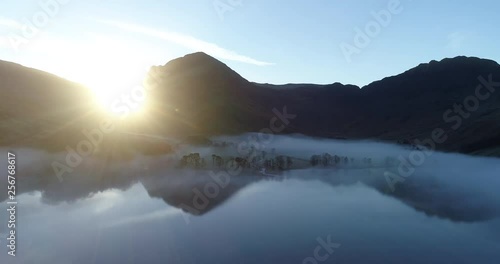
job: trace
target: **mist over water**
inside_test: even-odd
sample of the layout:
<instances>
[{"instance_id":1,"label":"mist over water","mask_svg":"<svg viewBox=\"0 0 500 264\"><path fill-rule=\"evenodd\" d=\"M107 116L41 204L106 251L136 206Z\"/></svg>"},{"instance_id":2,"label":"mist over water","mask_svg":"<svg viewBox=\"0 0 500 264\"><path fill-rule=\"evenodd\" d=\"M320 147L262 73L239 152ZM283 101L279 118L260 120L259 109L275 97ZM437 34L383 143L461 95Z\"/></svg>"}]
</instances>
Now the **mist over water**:
<instances>
[{"instance_id":1,"label":"mist over water","mask_svg":"<svg viewBox=\"0 0 500 264\"><path fill-rule=\"evenodd\" d=\"M386 263L421 263L424 258L430 263L452 258L457 263L470 263L473 259L483 263L493 263L500 258L500 191L500 159L434 152L419 166L410 166L415 170L391 190L386 173L399 174L401 163L386 165L387 157L410 160L413 151L402 146L376 142L315 139L302 136L274 136L268 141L260 140L257 134L213 138L214 143L226 142L225 147L178 145L174 154L153 156L137 155L126 160L113 160L88 157L60 182L50 165L55 161L64 161L66 153L53 153L30 149L16 149L18 172L17 192L19 203L19 226L23 228L18 241L25 243L21 249L36 252L32 255L25 254L13 263L29 263L42 254L41 263L64 259L73 263L107 263L141 259L150 263L296 263L313 254L317 238L330 236L341 245L328 260L361 263L376 260ZM331 168L306 167L263 176L256 170L244 170L230 175L222 185L213 175L222 175L223 169L182 169L177 166L183 155L198 153L210 163L212 154L230 157L244 157L252 144L257 152L264 151L270 155L287 155L308 163L311 156L325 153L353 158L355 162ZM64 243L64 233L75 233L80 242L70 245ZM6 207L6 192L1 192L0 197ZM372 158L371 164L364 163L363 158ZM6 226L0 226L0 233L5 234ZM1 163L0 169L6 171L6 163ZM0 183L6 187L6 180L3 176ZM0 218L8 217L3 209ZM144 249L155 254L144 255ZM114 254L118 248L123 255ZM51 243L52 249L43 244Z\"/></svg>"},{"instance_id":2,"label":"mist over water","mask_svg":"<svg viewBox=\"0 0 500 264\"><path fill-rule=\"evenodd\" d=\"M71 184L72 188L68 191L68 195L74 195L76 200L79 192L74 189L98 183L121 188L127 187L117 183L137 180L148 175L164 176L179 175L178 163L183 155L196 152L209 161L211 154L244 157L248 156L250 146L254 146L256 152L266 151L275 155L285 155L309 161L311 156L326 153L354 158L354 163L342 168L323 168L319 167L308 170L296 170L288 174L297 177L329 176L332 181L336 177L353 182L350 177L372 186L382 189L388 186L384 173L390 172L403 177L404 181L395 184L395 193L406 185L417 186L422 192L432 196L437 204L442 201L458 203L461 207L486 208L499 212L500 194L498 190L500 183L500 159L496 158L470 156L451 153L430 152L420 164L414 165L410 158L413 152L425 153L421 151L410 150L402 146L376 142L315 139L302 136L273 136L265 140L257 134L251 133L239 136L213 138L214 142L234 143L224 147L199 147L187 145L178 145L175 154L156 156L138 156L129 160L113 161L89 157L84 158L82 163L73 168L73 172L66 174L63 181L59 183L51 164L55 161L64 161L66 153L51 153L39 150L27 149L14 150L18 158L19 192L35 191L40 185L44 185L44 197L49 200L52 192L63 193L60 187ZM388 156L399 160L393 165L389 166L384 162ZM372 158L370 166L361 162L363 158ZM185 177L181 181L194 181L196 177ZM0 169L6 170L7 163L1 163ZM7 183L4 176L1 183ZM213 168L206 171L218 171ZM407 160L403 165L401 159ZM409 175L408 169L414 172ZM372 176L363 178L365 174ZM1 151L8 152L7 148ZM209 173L198 172L204 175ZM186 175L186 171L180 174Z\"/></svg>"},{"instance_id":3,"label":"mist over water","mask_svg":"<svg viewBox=\"0 0 500 264\"><path fill-rule=\"evenodd\" d=\"M418 193L436 206L456 206L458 210L465 211L470 210L487 211L496 216L500 215L500 193L498 189L500 185L500 158L472 156L461 154L413 150L403 146L369 141L356 141L317 139L301 136L273 136L271 141L258 140L258 134L247 134L239 137L223 138L237 142L253 142L258 142L267 152L274 148L277 153L307 159L316 154L328 153L333 155L353 157L356 161L344 170L337 170L294 172L304 177L328 175L332 181L337 177L352 183L352 178L379 189L386 189L389 185L386 176L388 172L401 177L394 190L388 190L388 192L401 196L417 195ZM389 166L384 162L388 156L398 160L394 165ZM363 158L372 158L372 163L368 166L360 163ZM413 157L424 157L424 160L417 160Z\"/></svg>"}]
</instances>

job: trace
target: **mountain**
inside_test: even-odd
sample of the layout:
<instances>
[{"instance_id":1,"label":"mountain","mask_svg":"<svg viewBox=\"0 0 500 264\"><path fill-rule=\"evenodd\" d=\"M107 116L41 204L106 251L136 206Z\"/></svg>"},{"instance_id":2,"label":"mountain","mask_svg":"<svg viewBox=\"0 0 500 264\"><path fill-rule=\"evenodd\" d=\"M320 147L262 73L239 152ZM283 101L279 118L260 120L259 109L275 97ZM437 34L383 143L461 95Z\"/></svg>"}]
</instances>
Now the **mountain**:
<instances>
[{"instance_id":1,"label":"mountain","mask_svg":"<svg viewBox=\"0 0 500 264\"><path fill-rule=\"evenodd\" d=\"M204 53L195 53L172 61L163 66L153 67L148 77L154 88L149 90L153 109L162 109L153 119L170 127L183 128L178 133L208 135L233 134L270 128L270 123L276 115L276 110L282 112L285 106L288 113L295 116L281 133L296 133L320 137L356 139L375 139L391 141L407 141L432 139L436 129L447 137L444 142L435 144L439 150L470 153L500 146L500 92L491 91L486 87L481 87L479 96L490 96L486 99L477 99L476 88L484 82L493 81L489 88L500 87L500 66L494 61L470 57L459 57L422 64L403 73L374 82L364 87L336 83L329 85L301 84L276 85L252 83L242 77L223 63ZM463 105L466 100L472 107L455 113L454 104Z\"/></svg>"},{"instance_id":2,"label":"mountain","mask_svg":"<svg viewBox=\"0 0 500 264\"><path fill-rule=\"evenodd\" d=\"M270 85L250 82L223 63L204 53L199 52L173 60L162 66L153 66L146 78L149 106L143 119L119 128L118 132L104 138L103 149L127 149L152 154L172 150L167 146L159 146L158 142L141 140L133 134L150 134L181 138L191 137L200 138L218 135L263 131L286 134L298 133L316 137L351 139L372 139L397 142L432 139L433 135L447 140L435 144L438 150L500 156L500 92L496 91L500 86L500 66L494 61L470 57L458 57L421 64L401 74L383 79L362 87L337 83L326 85L304 84ZM97 128L104 118L95 105L92 93L83 86L44 72L28 68L12 63L0 61L0 96L5 100L0 107L0 131L3 135L0 141L1 146L33 146L53 150L63 150L68 146L74 147L85 138L81 131ZM454 104L470 104L468 109L454 109ZM289 115L285 126L279 117L283 115L283 110Z\"/></svg>"},{"instance_id":3,"label":"mountain","mask_svg":"<svg viewBox=\"0 0 500 264\"><path fill-rule=\"evenodd\" d=\"M91 142L85 133L92 134L92 131L101 131L102 138L94 134L94 138L100 141L99 144L93 144L90 148L93 152L99 149L102 156L115 159L122 159L130 157L130 153L139 151L146 154L164 153L171 151L171 147L160 144L156 141L144 140L140 138L118 133L123 124L106 116L96 102L95 97L91 90L81 85L48 73L9 62L0 61L0 97L2 101L0 108L0 146L8 146L15 147L26 146L39 148L50 151L59 151L69 149L78 150L80 144L80 148L87 152L88 145L84 146L82 142L86 143ZM101 129L103 122L108 123L112 122L117 129L111 133L105 134Z\"/></svg>"},{"instance_id":4,"label":"mountain","mask_svg":"<svg viewBox=\"0 0 500 264\"><path fill-rule=\"evenodd\" d=\"M91 92L83 86L44 72L8 62L0 61L0 97L3 101L0 105L0 132L2 136L0 140L0 145L29 145L42 146L52 149L60 149L74 140L73 136L89 124L92 116L97 111L94 102L94 98Z\"/></svg>"}]
</instances>

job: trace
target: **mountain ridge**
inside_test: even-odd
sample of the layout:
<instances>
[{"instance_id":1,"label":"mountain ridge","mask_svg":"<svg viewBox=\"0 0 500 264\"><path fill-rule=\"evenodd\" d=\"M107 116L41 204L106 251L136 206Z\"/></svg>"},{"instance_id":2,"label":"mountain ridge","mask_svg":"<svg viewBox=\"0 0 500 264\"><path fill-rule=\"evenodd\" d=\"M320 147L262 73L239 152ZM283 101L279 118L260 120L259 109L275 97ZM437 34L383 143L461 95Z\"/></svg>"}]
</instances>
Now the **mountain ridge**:
<instances>
[{"instance_id":1,"label":"mountain ridge","mask_svg":"<svg viewBox=\"0 0 500 264\"><path fill-rule=\"evenodd\" d=\"M329 84L266 84L250 82L224 63L205 53L199 52L172 60L161 66L152 66L146 79L157 78L156 87L148 92L150 104L145 120L134 132L182 137L188 135L211 136L249 132L257 132L268 127L278 111L286 110L297 117L277 133L284 134L297 133L315 137L382 140L387 141L408 141L430 137L434 128L444 128L450 137L446 142L438 146L438 150L471 153L500 146L500 136L493 131L500 131L500 93L491 92L491 98L480 102L477 110L456 129L451 129L449 122L443 119L443 114L457 103L463 103L468 96L474 95L474 90L480 83L479 76L488 79L491 74L493 81L500 80L500 65L492 60L462 56L423 63L400 74L384 78L362 87L336 82ZM54 75L13 63L0 61L0 93L17 107L15 115L7 106L0 109L4 124L0 129L4 136L1 145L28 145L36 143L22 139L34 137L31 132L17 137L17 132L45 130L73 122L69 130L65 128L55 136L41 140L36 146L48 146L58 150L82 137L79 132L93 122L79 121L78 117L95 112L95 107L85 102L91 97L87 88ZM22 127L8 127L6 119L27 124ZM13 86L17 93L12 97Z\"/></svg>"},{"instance_id":2,"label":"mountain ridge","mask_svg":"<svg viewBox=\"0 0 500 264\"><path fill-rule=\"evenodd\" d=\"M238 102L240 107L247 108L246 112L230 108L225 110L241 117L247 124L245 129L236 129L236 133L241 132L256 131L269 126L264 119L272 119L272 109L280 109L286 105L291 113L297 113L299 117L281 133L299 133L311 136L360 139L375 139L392 141L417 139L427 134L429 138L433 128L450 127L441 115L456 103L462 103L467 96L474 95L474 88L480 84L478 77L486 78L492 73L494 80L500 80L500 66L495 61L473 57L459 56L421 64L400 74L384 78L362 87L337 83L323 85L311 84L289 84L281 85L254 83L242 78L241 82L230 82L195 72L190 72L189 68L183 68L183 75L189 79L198 81L199 89L215 90L215 85L222 90L223 94L218 94L212 99L220 104L205 104L205 100L197 100L193 94L185 93L183 99L210 111L199 115L194 111L187 114L185 118L199 123L206 119L218 119L219 127L213 127L209 130L200 130L196 133L211 135L223 134L238 126L237 122L221 115L206 114L226 104ZM458 131L447 129L452 139L445 143L440 150L459 151L474 149L471 145L481 141L480 135L473 136L470 132L487 123L498 128L498 123L495 119L498 114L499 94L493 94L492 98L482 104L477 111L478 119L464 120L464 124ZM158 108L168 101L169 91L185 85L193 87L187 83L162 84L163 91L152 95L159 101ZM218 60L208 55L196 54L213 63ZM485 119L484 115L492 111L495 117ZM170 104L181 106L186 103L181 100ZM459 134L467 134L471 139L465 139ZM242 98L232 95L237 90ZM210 123L203 126L210 127Z\"/></svg>"}]
</instances>

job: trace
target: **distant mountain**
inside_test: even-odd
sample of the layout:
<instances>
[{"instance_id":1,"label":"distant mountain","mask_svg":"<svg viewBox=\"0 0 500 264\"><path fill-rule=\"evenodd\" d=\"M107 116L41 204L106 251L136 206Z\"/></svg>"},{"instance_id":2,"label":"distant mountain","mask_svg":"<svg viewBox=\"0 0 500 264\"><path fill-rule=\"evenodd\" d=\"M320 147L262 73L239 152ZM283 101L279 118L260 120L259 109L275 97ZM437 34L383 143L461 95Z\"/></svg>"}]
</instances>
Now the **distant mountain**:
<instances>
[{"instance_id":1,"label":"distant mountain","mask_svg":"<svg viewBox=\"0 0 500 264\"><path fill-rule=\"evenodd\" d=\"M301 84L276 85L251 83L221 62L204 53L195 53L172 61L163 66L153 67L149 76L155 85L150 94L155 109L161 109L161 113L154 117L160 124L181 129L175 132L208 135L233 134L270 128L270 122L275 115L273 108L282 112L285 105L288 113L296 116L281 133L299 133L318 137L360 139L378 139L392 141L410 141L416 139L424 140L431 137L435 128L442 128L448 137L446 141L437 145L438 150L471 152L500 147L500 91L490 92L486 87L480 88L480 95L490 94L488 99L480 100L476 109L462 113L454 112L454 104L464 104L464 99L477 98L476 89L481 84L480 77L487 81L500 82L500 66L494 61L470 57L459 57L422 64L401 74L374 82L362 88L336 83L329 85Z\"/></svg>"},{"instance_id":2,"label":"distant mountain","mask_svg":"<svg viewBox=\"0 0 500 264\"><path fill-rule=\"evenodd\" d=\"M163 66L153 66L146 79L148 84L149 111L143 120L136 124L127 126L125 132L179 137L224 135L273 129L278 133L297 133L318 137L354 139L371 139L407 142L416 139L431 139L435 128L441 128L447 136L445 142L436 145L439 150L493 155L500 156L500 88L500 66L494 61L470 57L459 57L422 64L401 74L379 80L361 88L354 85L335 83L329 85L299 84L275 85L254 83L247 80L223 63L205 53L194 53L171 61ZM16 145L37 146L54 150L61 150L82 140L82 130L98 127L103 118L94 104L91 92L83 86L65 80L53 75L0 60L0 93L3 103L0 107L0 145ZM107 139L109 146L124 146L124 142L148 153L156 153L157 144L153 142L130 142L138 139L132 136L116 135ZM475 111L454 112L454 104L463 104L466 99L469 104L479 102ZM277 117L285 109L292 118L283 130L279 129L282 124ZM476 95L476 88L488 81L493 82L490 88L482 87ZM489 98L477 99L488 94ZM161 147L160 153L169 147Z\"/></svg>"}]
</instances>

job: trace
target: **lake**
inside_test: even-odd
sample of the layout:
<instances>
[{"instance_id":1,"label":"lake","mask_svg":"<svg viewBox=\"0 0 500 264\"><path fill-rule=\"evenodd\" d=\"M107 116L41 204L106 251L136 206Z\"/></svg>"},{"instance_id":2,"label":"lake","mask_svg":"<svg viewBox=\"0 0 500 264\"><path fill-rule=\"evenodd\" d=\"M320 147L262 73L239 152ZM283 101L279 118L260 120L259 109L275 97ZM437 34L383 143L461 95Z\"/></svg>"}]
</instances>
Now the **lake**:
<instances>
[{"instance_id":1,"label":"lake","mask_svg":"<svg viewBox=\"0 0 500 264\"><path fill-rule=\"evenodd\" d=\"M2 263L253 263L500 263L500 201L498 192L500 164L498 159L471 157L464 155L437 153L424 164L415 168L415 172L393 186L387 180L387 176L397 172L399 168L316 168L292 170L277 174L246 171L232 175L222 171L178 169L168 165L172 157L140 157L133 160L109 164L102 161L90 160L60 181L55 177L48 164L55 158L44 152L18 149L19 173L17 187L17 226L16 257L9 257L4 243L8 230L5 224L0 227L2 250L0 257ZM376 144L357 143L344 149L368 155L377 152ZM0 195L3 209L8 207L6 192ZM9 218L5 209L0 212L1 221ZM336 149L342 151L342 145L335 145ZM408 153L397 148L398 153Z\"/></svg>"}]
</instances>

